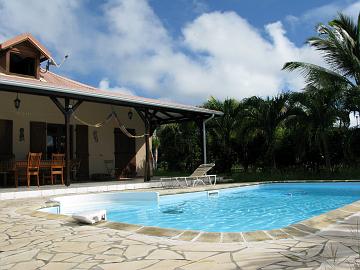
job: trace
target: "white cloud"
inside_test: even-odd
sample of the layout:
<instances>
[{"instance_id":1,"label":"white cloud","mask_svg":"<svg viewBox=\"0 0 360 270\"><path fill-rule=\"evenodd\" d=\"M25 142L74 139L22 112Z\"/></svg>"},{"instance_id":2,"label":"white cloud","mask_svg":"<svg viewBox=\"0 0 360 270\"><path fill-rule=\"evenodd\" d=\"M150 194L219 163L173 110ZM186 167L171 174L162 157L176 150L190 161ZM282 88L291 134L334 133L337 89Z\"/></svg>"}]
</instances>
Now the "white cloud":
<instances>
[{"instance_id":1,"label":"white cloud","mask_svg":"<svg viewBox=\"0 0 360 270\"><path fill-rule=\"evenodd\" d=\"M134 95L134 93L130 90L126 88L122 87L117 87L119 86L112 87L110 86L110 82L108 78L103 78L99 83L99 84L98 88L104 90L117 92L126 95Z\"/></svg>"},{"instance_id":2,"label":"white cloud","mask_svg":"<svg viewBox=\"0 0 360 270\"><path fill-rule=\"evenodd\" d=\"M298 16L290 15L286 16L285 20L293 26L300 26L309 25L312 27L319 23L326 23L330 20L334 18L339 12L346 14L353 17L353 18L357 18L360 10L360 1L352 2L354 3L349 3L349 1L339 1L320 6L309 10L302 14Z\"/></svg>"},{"instance_id":3,"label":"white cloud","mask_svg":"<svg viewBox=\"0 0 360 270\"><path fill-rule=\"evenodd\" d=\"M204 0L193 0L192 2L193 10L194 12L199 14L203 13L208 12L209 8L207 4Z\"/></svg>"},{"instance_id":4,"label":"white cloud","mask_svg":"<svg viewBox=\"0 0 360 270\"><path fill-rule=\"evenodd\" d=\"M348 15L353 17L353 18L357 19L358 16L360 11L360 1L358 1L348 6L343 9L343 12Z\"/></svg>"},{"instance_id":5,"label":"white cloud","mask_svg":"<svg viewBox=\"0 0 360 270\"><path fill-rule=\"evenodd\" d=\"M283 25L279 22L266 25L263 29L256 29L244 19L234 12L219 12L205 13L183 27L182 36L176 37L171 36L146 0L113 0L104 4L97 15L87 13L87 1L56 0L48 1L35 0L30 3L26 0L11 1L0 0L0 37L8 37L21 32L29 31L33 33L60 58L66 53L72 55L61 70L67 74L78 73L85 75L95 71L103 78L100 83L100 87L129 93L130 89L139 89L148 96L195 104L201 104L211 95L222 99L228 97L244 98L253 95L274 95L285 87L296 90L303 87L303 81L298 75L280 71L286 61L297 60L321 63L320 56L307 46L298 47L287 38ZM110 81L120 86L111 88ZM267 37L260 34L264 29Z\"/></svg>"}]
</instances>

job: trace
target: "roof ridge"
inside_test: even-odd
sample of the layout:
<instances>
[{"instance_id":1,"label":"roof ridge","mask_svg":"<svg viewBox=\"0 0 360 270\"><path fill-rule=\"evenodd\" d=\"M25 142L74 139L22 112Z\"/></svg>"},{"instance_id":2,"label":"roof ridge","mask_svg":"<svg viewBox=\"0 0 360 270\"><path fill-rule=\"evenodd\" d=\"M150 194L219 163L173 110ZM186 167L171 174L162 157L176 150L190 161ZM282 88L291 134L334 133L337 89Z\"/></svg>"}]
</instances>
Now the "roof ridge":
<instances>
[{"instance_id":1,"label":"roof ridge","mask_svg":"<svg viewBox=\"0 0 360 270\"><path fill-rule=\"evenodd\" d=\"M186 107L196 107L200 108L197 106L193 106L185 104L178 103L173 101L169 101L161 100L154 98L143 97L138 95L126 95L116 91L115 92L108 89L102 89L88 85L60 75L50 71L47 71L50 73L55 76L68 81L77 85L89 88L95 91L109 94L117 96L121 96L126 97L133 99L145 99L149 101L156 102L160 104L175 105Z\"/></svg>"},{"instance_id":2,"label":"roof ridge","mask_svg":"<svg viewBox=\"0 0 360 270\"><path fill-rule=\"evenodd\" d=\"M102 90L98 88L93 86L88 85L84 83L79 82L64 76L58 74L51 71L46 71L48 72L52 74L52 75L64 80L66 80L70 82L78 85L84 87L92 89L96 91Z\"/></svg>"}]
</instances>

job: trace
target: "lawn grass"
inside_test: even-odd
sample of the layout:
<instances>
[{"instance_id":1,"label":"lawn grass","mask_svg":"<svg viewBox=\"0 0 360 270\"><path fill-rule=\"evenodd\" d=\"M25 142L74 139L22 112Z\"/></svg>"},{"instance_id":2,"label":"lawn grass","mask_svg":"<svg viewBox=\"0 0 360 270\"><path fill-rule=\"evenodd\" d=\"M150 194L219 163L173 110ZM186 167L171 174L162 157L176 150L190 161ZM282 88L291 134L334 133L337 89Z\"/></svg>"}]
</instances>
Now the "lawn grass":
<instances>
[{"instance_id":1,"label":"lawn grass","mask_svg":"<svg viewBox=\"0 0 360 270\"><path fill-rule=\"evenodd\" d=\"M321 170L318 172L312 172L301 170L292 169L282 170L269 171L259 172L240 172L232 173L231 178L236 182L254 182L269 181L304 180L360 180L360 168L342 168L331 172L325 170Z\"/></svg>"},{"instance_id":2,"label":"lawn grass","mask_svg":"<svg viewBox=\"0 0 360 270\"><path fill-rule=\"evenodd\" d=\"M231 179L235 182L251 182L274 181L285 181L308 180L360 180L360 168L350 167L352 168L343 168L337 169L332 172L322 169L318 172L314 172L306 171L302 169L295 169L277 170L257 172L233 172L229 175L225 175L221 173L215 173L219 176L222 176L226 179ZM154 171L154 176L161 177L189 176L192 172L180 171L169 171L162 169Z\"/></svg>"},{"instance_id":3,"label":"lawn grass","mask_svg":"<svg viewBox=\"0 0 360 270\"><path fill-rule=\"evenodd\" d=\"M155 170L153 175L159 177L169 177L184 176L188 176L192 173L190 173L183 171L169 171L162 169L157 169L159 170Z\"/></svg>"}]
</instances>

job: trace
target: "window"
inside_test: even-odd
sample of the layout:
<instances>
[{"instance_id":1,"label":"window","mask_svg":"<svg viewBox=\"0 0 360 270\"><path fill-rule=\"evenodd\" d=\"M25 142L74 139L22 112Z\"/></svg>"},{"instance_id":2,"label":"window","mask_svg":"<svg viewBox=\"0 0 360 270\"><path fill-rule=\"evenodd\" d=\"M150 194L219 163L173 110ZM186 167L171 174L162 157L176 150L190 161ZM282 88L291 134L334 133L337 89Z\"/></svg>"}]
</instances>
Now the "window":
<instances>
[{"instance_id":1,"label":"window","mask_svg":"<svg viewBox=\"0 0 360 270\"><path fill-rule=\"evenodd\" d=\"M19 74L31 76L35 76L35 58L31 57L29 57L16 53L10 53L10 72Z\"/></svg>"}]
</instances>

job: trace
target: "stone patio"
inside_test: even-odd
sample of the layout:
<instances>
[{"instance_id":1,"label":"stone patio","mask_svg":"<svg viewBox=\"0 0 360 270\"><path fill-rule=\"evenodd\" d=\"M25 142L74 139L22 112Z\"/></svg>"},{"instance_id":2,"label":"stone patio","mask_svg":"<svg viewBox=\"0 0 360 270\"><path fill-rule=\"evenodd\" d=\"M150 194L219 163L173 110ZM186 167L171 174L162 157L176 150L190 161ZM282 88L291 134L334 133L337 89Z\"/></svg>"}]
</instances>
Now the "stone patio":
<instances>
[{"instance_id":1,"label":"stone patio","mask_svg":"<svg viewBox=\"0 0 360 270\"><path fill-rule=\"evenodd\" d=\"M34 211L38 208L45 205L48 197L0 201L0 269L100 269L172 269L176 270L215 269L352 269L360 269L359 251L360 247L360 211L360 202L355 203L338 210L284 229L250 234L211 234L188 231L177 234L169 233L161 237L156 229L146 233L146 227L132 226L118 226L108 222L95 226L78 225L69 217ZM172 193L190 191L186 190L171 190Z\"/></svg>"}]
</instances>

